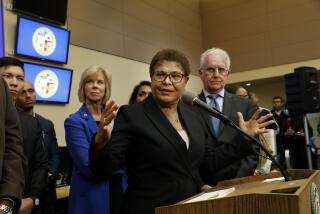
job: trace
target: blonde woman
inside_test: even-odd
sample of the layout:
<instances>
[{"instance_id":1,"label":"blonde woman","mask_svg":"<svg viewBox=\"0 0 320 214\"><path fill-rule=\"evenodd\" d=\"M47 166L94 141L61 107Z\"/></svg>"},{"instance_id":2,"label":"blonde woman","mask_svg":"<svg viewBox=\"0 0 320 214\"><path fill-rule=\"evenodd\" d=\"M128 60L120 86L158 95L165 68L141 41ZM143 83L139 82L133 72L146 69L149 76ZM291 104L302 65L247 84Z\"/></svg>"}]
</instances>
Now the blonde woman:
<instances>
[{"instance_id":1,"label":"blonde woman","mask_svg":"<svg viewBox=\"0 0 320 214\"><path fill-rule=\"evenodd\" d=\"M121 170L116 171L108 180L97 179L93 174L89 166L89 147L92 138L97 131L99 126L101 115L104 109L105 103L110 99L111 85L111 77L106 70L99 66L91 66L83 72L79 85L78 93L79 101L83 103L80 109L65 120L65 134L67 146L72 158L74 165L71 182L69 202L69 213L86 214L99 214L97 213L112 214L117 213L120 205L122 194L126 186L124 172Z\"/></svg>"}]
</instances>

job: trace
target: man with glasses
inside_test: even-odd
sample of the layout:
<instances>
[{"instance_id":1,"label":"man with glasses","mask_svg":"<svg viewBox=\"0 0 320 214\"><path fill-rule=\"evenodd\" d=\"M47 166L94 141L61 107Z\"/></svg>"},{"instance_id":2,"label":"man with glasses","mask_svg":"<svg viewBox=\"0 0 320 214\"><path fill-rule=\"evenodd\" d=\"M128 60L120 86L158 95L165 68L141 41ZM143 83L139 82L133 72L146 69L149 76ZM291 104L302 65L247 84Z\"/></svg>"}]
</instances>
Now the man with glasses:
<instances>
[{"instance_id":1,"label":"man with glasses","mask_svg":"<svg viewBox=\"0 0 320 214\"><path fill-rule=\"evenodd\" d=\"M226 51L218 48L213 48L206 51L201 55L200 64L199 75L203 83L203 91L198 95L200 99L212 107L224 113L226 116L239 125L237 112L241 112L245 121L249 120L255 111L255 109L252 102L231 94L224 89L226 80L230 70L230 57ZM258 156L258 148L252 145L253 148L252 153L244 158L239 153L239 160L217 172L211 172L204 169L202 171L203 180L214 186L218 181L240 177L253 175L257 165L259 157ZM212 117L206 112L200 109L196 109L199 111L202 118L205 123L206 128L210 129L212 144L208 145L214 149L220 145L226 143L239 143L240 140L244 140L239 135L239 133L230 127L224 124L216 118Z\"/></svg>"}]
</instances>

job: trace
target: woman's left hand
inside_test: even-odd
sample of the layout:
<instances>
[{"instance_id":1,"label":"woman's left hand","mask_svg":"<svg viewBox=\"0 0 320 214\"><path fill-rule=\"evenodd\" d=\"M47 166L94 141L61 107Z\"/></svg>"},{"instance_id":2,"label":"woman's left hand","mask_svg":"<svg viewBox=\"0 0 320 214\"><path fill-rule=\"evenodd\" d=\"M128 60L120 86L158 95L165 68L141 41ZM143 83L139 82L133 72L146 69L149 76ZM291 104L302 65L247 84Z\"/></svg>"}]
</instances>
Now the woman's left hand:
<instances>
[{"instance_id":1,"label":"woman's left hand","mask_svg":"<svg viewBox=\"0 0 320 214\"><path fill-rule=\"evenodd\" d=\"M111 100L106 106L106 110L102 113L99 126L99 129L96 135L94 143L95 143L98 145L104 145L109 140L111 136L112 126L112 122L116 115L117 111L119 107L117 103L113 100Z\"/></svg>"},{"instance_id":2,"label":"woman's left hand","mask_svg":"<svg viewBox=\"0 0 320 214\"><path fill-rule=\"evenodd\" d=\"M246 132L249 135L253 137L257 135L262 133L266 133L268 131L264 128L267 126L275 122L272 120L267 121L271 116L272 118L272 114L270 113L260 118L259 117L261 111L259 108L248 121L244 121L244 120L243 116L241 112L237 112L239 123L239 125L242 131Z\"/></svg>"}]
</instances>

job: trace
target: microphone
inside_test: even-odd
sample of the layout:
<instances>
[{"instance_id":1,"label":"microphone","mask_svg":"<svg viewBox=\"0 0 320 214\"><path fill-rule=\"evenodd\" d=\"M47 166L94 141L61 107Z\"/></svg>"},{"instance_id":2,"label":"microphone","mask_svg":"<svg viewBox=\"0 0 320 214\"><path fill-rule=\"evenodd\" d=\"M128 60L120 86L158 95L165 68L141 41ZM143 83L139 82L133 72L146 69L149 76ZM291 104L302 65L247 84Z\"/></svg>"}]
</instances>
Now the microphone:
<instances>
[{"instance_id":1,"label":"microphone","mask_svg":"<svg viewBox=\"0 0 320 214\"><path fill-rule=\"evenodd\" d=\"M192 106L196 106L210 114L212 116L217 118L222 122L230 126L236 130L242 135L249 139L261 149L263 150L268 157L280 171L286 181L290 181L293 179L292 178L285 168L284 168L277 162L269 151L255 138L249 135L243 131L231 120L225 115L223 113L216 109L211 107L201 100L195 95L191 92L187 91L185 91L182 96L181 98L183 102L187 105Z\"/></svg>"},{"instance_id":2,"label":"microphone","mask_svg":"<svg viewBox=\"0 0 320 214\"><path fill-rule=\"evenodd\" d=\"M217 118L221 121L228 124L230 123L234 123L228 117L221 112L215 108L211 107L201 100L195 95L191 92L187 91L185 91L182 96L181 98L184 103L190 106L197 106L209 113L211 115Z\"/></svg>"}]
</instances>

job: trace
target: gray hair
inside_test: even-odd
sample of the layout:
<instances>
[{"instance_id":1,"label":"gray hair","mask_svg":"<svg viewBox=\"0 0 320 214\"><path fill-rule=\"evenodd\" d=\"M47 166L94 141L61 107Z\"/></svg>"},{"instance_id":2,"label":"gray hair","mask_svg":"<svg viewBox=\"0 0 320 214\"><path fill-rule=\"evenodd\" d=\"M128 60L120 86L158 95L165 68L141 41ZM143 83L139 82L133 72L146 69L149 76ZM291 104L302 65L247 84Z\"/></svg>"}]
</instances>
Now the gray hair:
<instances>
[{"instance_id":1,"label":"gray hair","mask_svg":"<svg viewBox=\"0 0 320 214\"><path fill-rule=\"evenodd\" d=\"M217 55L223 57L225 59L228 71L229 70L230 70L231 61L229 56L227 52L225 50L218 48L212 48L207 50L203 53L202 54L200 60L200 67L201 69L203 65L205 60L208 55Z\"/></svg>"},{"instance_id":2,"label":"gray hair","mask_svg":"<svg viewBox=\"0 0 320 214\"><path fill-rule=\"evenodd\" d=\"M78 94L79 101L82 103L85 103L86 99L84 92L84 87L89 77L98 73L100 73L103 75L105 83L105 94L102 100L102 103L106 103L109 99L111 95L111 76L108 70L96 65L93 65L88 68L82 73L81 78L79 83Z\"/></svg>"}]
</instances>

